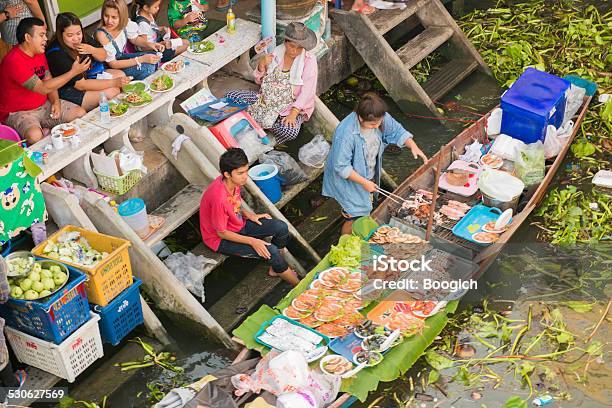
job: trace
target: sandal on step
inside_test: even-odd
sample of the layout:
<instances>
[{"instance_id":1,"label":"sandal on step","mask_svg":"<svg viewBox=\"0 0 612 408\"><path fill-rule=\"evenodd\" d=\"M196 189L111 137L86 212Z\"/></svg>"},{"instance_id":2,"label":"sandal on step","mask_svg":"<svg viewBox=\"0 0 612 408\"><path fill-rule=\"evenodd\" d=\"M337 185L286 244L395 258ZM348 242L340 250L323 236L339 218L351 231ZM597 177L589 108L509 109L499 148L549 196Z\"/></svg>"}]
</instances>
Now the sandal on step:
<instances>
[{"instance_id":1,"label":"sandal on step","mask_svg":"<svg viewBox=\"0 0 612 408\"><path fill-rule=\"evenodd\" d=\"M351 11L355 11L356 12L367 16L373 14L376 10L377 9L373 7L368 4L364 3L361 7L354 8L354 5L351 9Z\"/></svg>"}]
</instances>

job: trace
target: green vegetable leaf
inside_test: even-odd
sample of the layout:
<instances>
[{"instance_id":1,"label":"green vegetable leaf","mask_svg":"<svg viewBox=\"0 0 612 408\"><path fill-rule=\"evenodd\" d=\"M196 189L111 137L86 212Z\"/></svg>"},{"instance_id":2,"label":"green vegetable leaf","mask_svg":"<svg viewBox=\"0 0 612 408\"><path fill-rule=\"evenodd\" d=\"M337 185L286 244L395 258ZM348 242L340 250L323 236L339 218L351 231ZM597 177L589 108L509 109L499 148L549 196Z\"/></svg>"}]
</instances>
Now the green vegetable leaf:
<instances>
[{"instance_id":1,"label":"green vegetable leaf","mask_svg":"<svg viewBox=\"0 0 612 408\"><path fill-rule=\"evenodd\" d=\"M526 401L521 398L517 396L513 396L506 401L503 408L528 408L528 405Z\"/></svg>"},{"instance_id":2,"label":"green vegetable leaf","mask_svg":"<svg viewBox=\"0 0 612 408\"><path fill-rule=\"evenodd\" d=\"M563 344L570 343L573 339L574 338L572 334L567 332L562 332L556 336L556 339L558 343Z\"/></svg>"},{"instance_id":3,"label":"green vegetable leaf","mask_svg":"<svg viewBox=\"0 0 612 408\"><path fill-rule=\"evenodd\" d=\"M335 266L352 267L356 267L360 266L362 249L362 241L359 237L350 235L345 235L340 238L338 245L332 246L329 253L329 262Z\"/></svg>"},{"instance_id":4,"label":"green vegetable leaf","mask_svg":"<svg viewBox=\"0 0 612 408\"><path fill-rule=\"evenodd\" d=\"M598 341L592 341L586 349L585 352L590 355L593 356L601 356L603 353L603 346L602 342Z\"/></svg>"},{"instance_id":5,"label":"green vegetable leaf","mask_svg":"<svg viewBox=\"0 0 612 408\"><path fill-rule=\"evenodd\" d=\"M572 151L577 158L582 158L590 156L596 151L595 147L592 143L584 141L584 142L574 144L571 148Z\"/></svg>"},{"instance_id":6,"label":"green vegetable leaf","mask_svg":"<svg viewBox=\"0 0 612 408\"><path fill-rule=\"evenodd\" d=\"M440 375L438 371L436 370L432 370L429 372L428 379L428 384L432 384L438 381L440 377Z\"/></svg>"},{"instance_id":7,"label":"green vegetable leaf","mask_svg":"<svg viewBox=\"0 0 612 408\"><path fill-rule=\"evenodd\" d=\"M434 350L428 350L425 354L425 358L428 364L435 370L441 370L452 367L455 364L452 360L438 353Z\"/></svg>"},{"instance_id":8,"label":"green vegetable leaf","mask_svg":"<svg viewBox=\"0 0 612 408\"><path fill-rule=\"evenodd\" d=\"M593 308L593 304L588 303L579 301L567 301L566 304L569 307L573 310L579 313L585 313L591 311Z\"/></svg>"},{"instance_id":9,"label":"green vegetable leaf","mask_svg":"<svg viewBox=\"0 0 612 408\"><path fill-rule=\"evenodd\" d=\"M609 98L604 105L601 110L601 117L605 122L612 123L612 98Z\"/></svg>"}]
</instances>

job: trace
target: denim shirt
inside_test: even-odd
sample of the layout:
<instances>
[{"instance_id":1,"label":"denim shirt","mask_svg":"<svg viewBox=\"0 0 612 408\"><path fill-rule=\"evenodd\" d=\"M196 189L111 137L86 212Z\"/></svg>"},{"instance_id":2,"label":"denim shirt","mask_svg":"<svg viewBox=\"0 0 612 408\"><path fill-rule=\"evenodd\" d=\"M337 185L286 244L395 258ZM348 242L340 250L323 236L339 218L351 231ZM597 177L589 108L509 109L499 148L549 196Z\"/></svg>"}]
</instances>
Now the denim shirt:
<instances>
[{"instance_id":1,"label":"denim shirt","mask_svg":"<svg viewBox=\"0 0 612 408\"><path fill-rule=\"evenodd\" d=\"M367 178L368 174L368 168L366 160L365 139L361 133L357 114L353 112L340 122L334 133L331 150L326 162L324 173L322 194L335 199L346 213L352 216L368 216L372 210L372 204L369 193L358 183L347 180L353 169L360 175ZM377 160L374 181L380 185L382 155L387 145L392 144L403 147L408 139L414 136L387 113L384 117L383 123L380 130L381 142Z\"/></svg>"}]
</instances>

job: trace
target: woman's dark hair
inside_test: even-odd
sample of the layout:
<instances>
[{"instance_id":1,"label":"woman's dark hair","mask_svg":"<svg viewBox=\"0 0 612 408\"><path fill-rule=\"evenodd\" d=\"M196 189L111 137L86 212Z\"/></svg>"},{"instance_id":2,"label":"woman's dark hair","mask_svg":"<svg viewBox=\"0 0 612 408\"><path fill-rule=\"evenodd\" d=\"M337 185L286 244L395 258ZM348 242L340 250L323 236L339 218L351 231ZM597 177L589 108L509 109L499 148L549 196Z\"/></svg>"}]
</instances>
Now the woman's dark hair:
<instances>
[{"instance_id":1,"label":"woman's dark hair","mask_svg":"<svg viewBox=\"0 0 612 408\"><path fill-rule=\"evenodd\" d=\"M355 111L360 118L365 121L375 121L380 119L384 116L388 109L387 105L383 99L377 94L373 92L366 92L362 97L355 109Z\"/></svg>"},{"instance_id":2,"label":"woman's dark hair","mask_svg":"<svg viewBox=\"0 0 612 408\"><path fill-rule=\"evenodd\" d=\"M66 29L71 26L75 25L80 27L82 35L85 36L83 29L82 24L80 20L74 13L70 12L65 12L57 15L56 22L56 30L54 35L54 39L58 42L61 48L71 56L76 58L77 52L67 47L63 39L63 34Z\"/></svg>"},{"instance_id":3,"label":"woman's dark hair","mask_svg":"<svg viewBox=\"0 0 612 408\"><path fill-rule=\"evenodd\" d=\"M150 7L154 4L161 0L134 0L131 10L131 18L135 18L138 14L141 9L145 6Z\"/></svg>"},{"instance_id":4,"label":"woman's dark hair","mask_svg":"<svg viewBox=\"0 0 612 408\"><path fill-rule=\"evenodd\" d=\"M33 27L40 26L44 27L45 23L41 19L33 17L29 17L21 20L18 25L16 31L16 39L19 44L23 44L25 41L25 35L28 34L33 35Z\"/></svg>"},{"instance_id":5,"label":"woman's dark hair","mask_svg":"<svg viewBox=\"0 0 612 408\"><path fill-rule=\"evenodd\" d=\"M219 169L224 178L226 172L231 175L232 171L239 168L249 164L247 156L244 151L240 148L229 148L226 152L222 154L219 160Z\"/></svg>"}]
</instances>

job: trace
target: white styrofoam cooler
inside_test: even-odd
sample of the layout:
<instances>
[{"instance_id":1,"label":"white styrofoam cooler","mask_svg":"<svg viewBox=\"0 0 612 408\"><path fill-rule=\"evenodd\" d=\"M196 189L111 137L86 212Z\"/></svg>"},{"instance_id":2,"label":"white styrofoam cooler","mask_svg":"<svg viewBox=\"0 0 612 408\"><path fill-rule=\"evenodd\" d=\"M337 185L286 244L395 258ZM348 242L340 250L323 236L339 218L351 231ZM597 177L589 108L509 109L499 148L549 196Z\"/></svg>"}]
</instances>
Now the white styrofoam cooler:
<instances>
[{"instance_id":1,"label":"white styrofoam cooler","mask_svg":"<svg viewBox=\"0 0 612 408\"><path fill-rule=\"evenodd\" d=\"M90 312L90 319L75 332L58 345L18 331L9 327L5 328L6 337L20 362L27 364L65 379L69 382L74 382L75 378L95 361L103 356L103 347L98 322L101 318L96 314Z\"/></svg>"}]
</instances>

